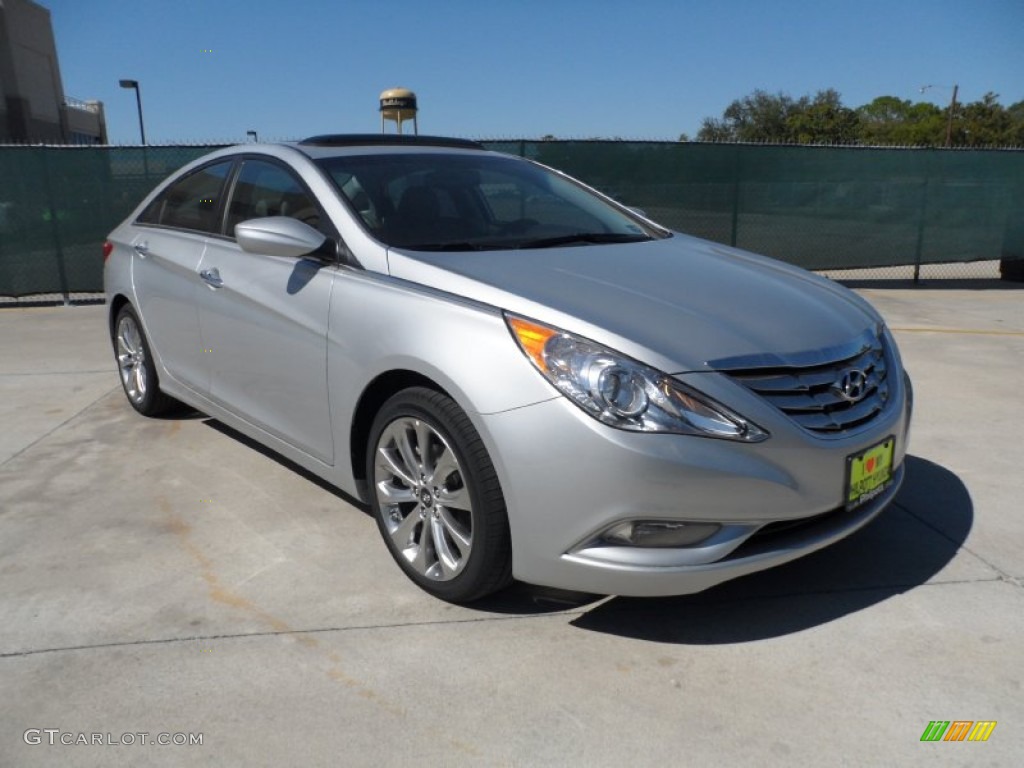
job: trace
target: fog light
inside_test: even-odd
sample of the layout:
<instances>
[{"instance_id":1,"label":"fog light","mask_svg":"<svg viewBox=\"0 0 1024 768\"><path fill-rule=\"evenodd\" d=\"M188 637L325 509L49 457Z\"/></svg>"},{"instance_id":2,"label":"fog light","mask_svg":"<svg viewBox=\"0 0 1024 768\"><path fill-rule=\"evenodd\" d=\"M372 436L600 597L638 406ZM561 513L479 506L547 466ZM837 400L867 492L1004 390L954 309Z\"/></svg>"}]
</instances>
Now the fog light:
<instances>
[{"instance_id":1,"label":"fog light","mask_svg":"<svg viewBox=\"0 0 1024 768\"><path fill-rule=\"evenodd\" d=\"M693 546L702 542L714 535L722 527L718 524L702 523L689 523L672 521L641 520L619 523L607 530L600 538L607 544L641 547L664 548Z\"/></svg>"}]
</instances>

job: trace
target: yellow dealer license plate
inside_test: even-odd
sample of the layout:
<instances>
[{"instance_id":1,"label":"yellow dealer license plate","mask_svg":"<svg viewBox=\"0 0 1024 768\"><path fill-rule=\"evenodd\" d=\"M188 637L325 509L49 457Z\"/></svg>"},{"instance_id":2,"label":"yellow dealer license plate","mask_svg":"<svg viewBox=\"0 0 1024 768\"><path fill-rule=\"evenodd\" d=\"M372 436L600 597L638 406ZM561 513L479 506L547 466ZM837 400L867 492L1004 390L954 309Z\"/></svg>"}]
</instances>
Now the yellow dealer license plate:
<instances>
[{"instance_id":1,"label":"yellow dealer license plate","mask_svg":"<svg viewBox=\"0 0 1024 768\"><path fill-rule=\"evenodd\" d=\"M892 482L895 439L890 437L883 442L864 451L847 457L846 490L846 508L853 508L869 501L883 492Z\"/></svg>"}]
</instances>

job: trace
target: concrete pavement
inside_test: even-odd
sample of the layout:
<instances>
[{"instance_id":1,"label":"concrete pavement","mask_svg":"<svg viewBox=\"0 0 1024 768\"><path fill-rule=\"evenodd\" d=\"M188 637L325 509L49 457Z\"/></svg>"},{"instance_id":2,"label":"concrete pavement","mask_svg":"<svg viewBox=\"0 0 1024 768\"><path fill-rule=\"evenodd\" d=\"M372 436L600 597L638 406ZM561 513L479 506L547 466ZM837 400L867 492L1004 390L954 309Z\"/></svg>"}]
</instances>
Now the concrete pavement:
<instances>
[{"instance_id":1,"label":"concrete pavement","mask_svg":"<svg viewBox=\"0 0 1024 768\"><path fill-rule=\"evenodd\" d=\"M735 765L1018 765L1024 750L1024 519L1021 513L1024 352L1024 291L995 282L985 290L863 288L894 329L918 396L907 480L896 505L858 535L804 560L691 597L644 600L587 596L519 586L473 609L450 606L419 592L392 564L371 518L344 497L226 428L197 414L153 421L135 415L119 390L100 307L0 309L0 766L70 765ZM994 720L999 723L986 743L921 743L920 737L931 720ZM201 734L202 745L150 745L161 734Z\"/></svg>"}]
</instances>

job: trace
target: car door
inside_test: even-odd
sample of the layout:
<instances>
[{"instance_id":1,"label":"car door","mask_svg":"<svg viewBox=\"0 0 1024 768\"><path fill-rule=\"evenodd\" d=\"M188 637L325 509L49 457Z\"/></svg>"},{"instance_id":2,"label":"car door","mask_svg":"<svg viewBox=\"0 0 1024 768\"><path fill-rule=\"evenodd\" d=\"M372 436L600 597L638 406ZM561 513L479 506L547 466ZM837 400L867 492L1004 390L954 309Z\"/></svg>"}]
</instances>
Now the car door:
<instances>
[{"instance_id":1,"label":"car door","mask_svg":"<svg viewBox=\"0 0 1024 768\"><path fill-rule=\"evenodd\" d=\"M169 376L196 392L205 393L208 388L207 362L204 357L195 298L202 284L197 270L209 235L218 229L222 197L233 161L227 160L204 166L173 182L146 207L137 220L133 240L132 279L137 305L151 346Z\"/></svg>"},{"instance_id":2,"label":"car door","mask_svg":"<svg viewBox=\"0 0 1024 768\"><path fill-rule=\"evenodd\" d=\"M206 285L197 293L200 329L210 368L210 398L239 417L326 463L333 463L333 444L328 405L326 348L329 301L336 269L315 258L287 258L243 251L233 237L235 223L265 216L288 215L320 228L329 226L314 198L291 170L268 159L244 158L233 183L222 235L209 238L198 272Z\"/></svg>"}]
</instances>

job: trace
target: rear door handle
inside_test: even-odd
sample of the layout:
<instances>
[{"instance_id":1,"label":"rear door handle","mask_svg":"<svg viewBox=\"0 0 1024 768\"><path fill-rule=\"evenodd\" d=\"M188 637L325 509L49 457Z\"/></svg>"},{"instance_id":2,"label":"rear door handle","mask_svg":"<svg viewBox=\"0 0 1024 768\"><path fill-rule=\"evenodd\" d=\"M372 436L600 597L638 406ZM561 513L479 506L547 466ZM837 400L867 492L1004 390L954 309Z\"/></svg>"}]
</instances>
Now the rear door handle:
<instances>
[{"instance_id":1,"label":"rear door handle","mask_svg":"<svg viewBox=\"0 0 1024 768\"><path fill-rule=\"evenodd\" d=\"M145 241L134 244L133 248L137 254L143 257L147 256L149 252L148 243Z\"/></svg>"},{"instance_id":2,"label":"rear door handle","mask_svg":"<svg viewBox=\"0 0 1024 768\"><path fill-rule=\"evenodd\" d=\"M220 276L218 268L212 268L200 271L199 275L207 284L214 288L218 288L223 285L223 281Z\"/></svg>"}]
</instances>

